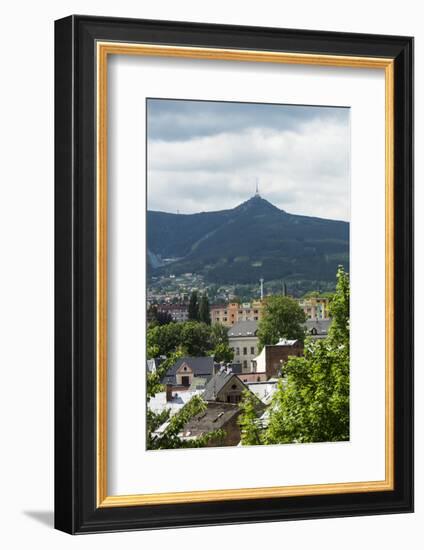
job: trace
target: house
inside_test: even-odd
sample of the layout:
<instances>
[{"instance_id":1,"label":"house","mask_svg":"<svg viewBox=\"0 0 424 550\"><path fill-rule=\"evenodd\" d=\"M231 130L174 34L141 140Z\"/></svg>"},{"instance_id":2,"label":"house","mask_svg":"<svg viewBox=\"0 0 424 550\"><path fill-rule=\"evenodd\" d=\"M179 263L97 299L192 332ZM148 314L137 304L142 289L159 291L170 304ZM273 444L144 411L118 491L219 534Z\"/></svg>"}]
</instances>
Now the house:
<instances>
[{"instance_id":1,"label":"house","mask_svg":"<svg viewBox=\"0 0 424 550\"><path fill-rule=\"evenodd\" d=\"M179 358L176 362L167 372L162 380L162 384L177 387L182 391L189 388L193 382L194 378L204 378L208 380L212 377L214 370L214 362L213 358L208 356L209 357L185 357Z\"/></svg>"},{"instance_id":2,"label":"house","mask_svg":"<svg viewBox=\"0 0 424 550\"><path fill-rule=\"evenodd\" d=\"M258 352L258 339L257 335L258 325L258 321L251 320L249 321L242 321L237 323L229 329L228 333L229 345L234 354L234 362L242 363L242 373L248 372L252 372L251 362L256 356Z\"/></svg>"},{"instance_id":3,"label":"house","mask_svg":"<svg viewBox=\"0 0 424 550\"><path fill-rule=\"evenodd\" d=\"M282 365L285 363L290 356L303 356L303 345L301 341L297 340L280 339L278 343L274 345L268 345L264 346L260 353L253 361L253 372L258 373L265 373L267 379L275 377L280 375Z\"/></svg>"},{"instance_id":4,"label":"house","mask_svg":"<svg viewBox=\"0 0 424 550\"><path fill-rule=\"evenodd\" d=\"M191 440L196 439L201 436L217 430L223 430L224 433L223 438L219 443L220 446L236 446L240 441L241 436L240 427L237 422L241 411L237 404L217 402L208 402L206 410L202 412L190 419L179 434L180 439ZM211 441L208 446L217 446L217 441Z\"/></svg>"},{"instance_id":5,"label":"house","mask_svg":"<svg viewBox=\"0 0 424 550\"><path fill-rule=\"evenodd\" d=\"M206 386L202 397L205 402L221 402L238 404L241 400L243 391L247 389L247 386L242 382L238 376L224 367L221 368L209 381Z\"/></svg>"},{"instance_id":6,"label":"house","mask_svg":"<svg viewBox=\"0 0 424 550\"><path fill-rule=\"evenodd\" d=\"M305 323L306 333L314 339L320 339L325 338L328 334L329 329L331 324L331 319L308 319Z\"/></svg>"}]
</instances>

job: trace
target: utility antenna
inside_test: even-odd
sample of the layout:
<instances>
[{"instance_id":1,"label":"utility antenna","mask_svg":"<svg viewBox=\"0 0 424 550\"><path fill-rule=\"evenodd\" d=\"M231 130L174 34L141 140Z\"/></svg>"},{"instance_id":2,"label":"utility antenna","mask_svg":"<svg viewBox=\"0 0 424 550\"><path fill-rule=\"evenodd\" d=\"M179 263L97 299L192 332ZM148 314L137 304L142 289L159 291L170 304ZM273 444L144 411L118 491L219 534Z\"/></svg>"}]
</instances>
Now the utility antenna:
<instances>
[{"instance_id":1,"label":"utility antenna","mask_svg":"<svg viewBox=\"0 0 424 550\"><path fill-rule=\"evenodd\" d=\"M264 278L260 278L260 289L261 301L263 301L264 295Z\"/></svg>"},{"instance_id":2,"label":"utility antenna","mask_svg":"<svg viewBox=\"0 0 424 550\"><path fill-rule=\"evenodd\" d=\"M257 196L258 198L259 194L259 181L257 176L256 178L256 189L255 196Z\"/></svg>"}]
</instances>

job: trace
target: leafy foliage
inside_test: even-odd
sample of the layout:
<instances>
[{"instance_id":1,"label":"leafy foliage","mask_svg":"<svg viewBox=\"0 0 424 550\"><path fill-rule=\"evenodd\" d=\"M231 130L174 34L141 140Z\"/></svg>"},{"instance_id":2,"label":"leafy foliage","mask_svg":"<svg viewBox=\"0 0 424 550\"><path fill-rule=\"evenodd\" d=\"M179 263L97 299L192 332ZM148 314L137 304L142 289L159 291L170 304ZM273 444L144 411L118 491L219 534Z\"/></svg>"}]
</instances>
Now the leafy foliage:
<instances>
[{"instance_id":1,"label":"leafy foliage","mask_svg":"<svg viewBox=\"0 0 424 550\"><path fill-rule=\"evenodd\" d=\"M205 356L210 355L214 356L216 361L221 361L230 362L233 358L233 352L229 349L228 333L228 329L222 325L217 323L211 326L201 322L192 321L188 321L183 323L173 323L165 325L149 327L147 331L147 352L149 358L156 357L162 355L167 356L178 351L180 355L193 356Z\"/></svg>"},{"instance_id":2,"label":"leafy foliage","mask_svg":"<svg viewBox=\"0 0 424 550\"><path fill-rule=\"evenodd\" d=\"M162 325L167 324L173 322L172 316L169 312L163 311L159 311L157 305L153 305L148 308L147 314L147 318L150 326Z\"/></svg>"},{"instance_id":3,"label":"leafy foliage","mask_svg":"<svg viewBox=\"0 0 424 550\"><path fill-rule=\"evenodd\" d=\"M222 343L218 343L211 353L211 354L216 362L220 362L229 363L233 360L234 356L234 352L230 349L228 345Z\"/></svg>"},{"instance_id":4,"label":"leafy foliage","mask_svg":"<svg viewBox=\"0 0 424 550\"><path fill-rule=\"evenodd\" d=\"M195 321L199 320L199 307L198 296L197 291L193 291L190 296L189 304L188 309L188 316L189 320L191 320Z\"/></svg>"},{"instance_id":5,"label":"leafy foliage","mask_svg":"<svg viewBox=\"0 0 424 550\"><path fill-rule=\"evenodd\" d=\"M259 343L259 349L266 345L274 345L282 338L304 340L305 334L303 323L307 320L303 311L295 300L286 296L276 295L267 297L264 310L264 317L259 323L258 331Z\"/></svg>"},{"instance_id":6,"label":"leafy foliage","mask_svg":"<svg viewBox=\"0 0 424 550\"><path fill-rule=\"evenodd\" d=\"M304 357L291 357L283 368L283 377L274 396L270 410L269 424L265 436L266 444L301 442L318 442L343 441L349 439L349 277L340 266L337 276L337 288L331 303L331 310L333 317L332 325L328 337L322 340L306 339Z\"/></svg>"},{"instance_id":7,"label":"leafy foliage","mask_svg":"<svg viewBox=\"0 0 424 550\"><path fill-rule=\"evenodd\" d=\"M208 325L212 324L211 323L210 309L209 302L207 294L203 294L200 301L199 310L199 320L204 323Z\"/></svg>"},{"instance_id":8,"label":"leafy foliage","mask_svg":"<svg viewBox=\"0 0 424 550\"><path fill-rule=\"evenodd\" d=\"M264 443L263 432L257 414L258 404L258 400L253 393L246 389L242 393L242 400L240 404L241 413L239 417L239 423L241 430L241 441L242 445L260 445Z\"/></svg>"}]
</instances>

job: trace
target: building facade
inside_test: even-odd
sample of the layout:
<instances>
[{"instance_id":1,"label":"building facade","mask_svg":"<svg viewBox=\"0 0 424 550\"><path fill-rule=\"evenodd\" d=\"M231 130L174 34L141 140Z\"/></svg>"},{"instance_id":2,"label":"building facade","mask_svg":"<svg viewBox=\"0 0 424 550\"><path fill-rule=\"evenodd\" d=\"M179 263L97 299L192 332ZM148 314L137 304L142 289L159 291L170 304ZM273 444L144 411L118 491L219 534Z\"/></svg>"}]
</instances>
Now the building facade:
<instances>
[{"instance_id":1,"label":"building facade","mask_svg":"<svg viewBox=\"0 0 424 550\"><path fill-rule=\"evenodd\" d=\"M254 320L246 321L247 320L236 323L228 330L229 345L234 354L233 362L242 364L242 373L248 372L252 372L251 365L252 361L258 353L258 339L257 335L258 325L258 321Z\"/></svg>"},{"instance_id":2,"label":"building facade","mask_svg":"<svg viewBox=\"0 0 424 550\"><path fill-rule=\"evenodd\" d=\"M262 319L263 315L263 303L260 301L252 301L254 302L241 304L236 302L231 302L223 306L212 306L210 311L212 323L220 323L225 326L230 327L242 321L258 321Z\"/></svg>"},{"instance_id":3,"label":"building facade","mask_svg":"<svg viewBox=\"0 0 424 550\"><path fill-rule=\"evenodd\" d=\"M158 312L162 313L166 313L170 315L173 321L178 322L183 322L188 321L188 308L186 305L174 304L161 304L157 306Z\"/></svg>"},{"instance_id":4,"label":"building facade","mask_svg":"<svg viewBox=\"0 0 424 550\"><path fill-rule=\"evenodd\" d=\"M303 344L298 340L292 340L282 339L275 345L267 345L263 347L260 354L252 360L252 372L259 374L264 372L267 380L281 375L281 369L290 356L294 356L299 357L303 355Z\"/></svg>"},{"instance_id":5,"label":"building facade","mask_svg":"<svg viewBox=\"0 0 424 550\"><path fill-rule=\"evenodd\" d=\"M320 320L329 319L329 299L324 297L314 296L309 296L311 297L304 298L298 301L299 305L304 312L307 319Z\"/></svg>"}]
</instances>

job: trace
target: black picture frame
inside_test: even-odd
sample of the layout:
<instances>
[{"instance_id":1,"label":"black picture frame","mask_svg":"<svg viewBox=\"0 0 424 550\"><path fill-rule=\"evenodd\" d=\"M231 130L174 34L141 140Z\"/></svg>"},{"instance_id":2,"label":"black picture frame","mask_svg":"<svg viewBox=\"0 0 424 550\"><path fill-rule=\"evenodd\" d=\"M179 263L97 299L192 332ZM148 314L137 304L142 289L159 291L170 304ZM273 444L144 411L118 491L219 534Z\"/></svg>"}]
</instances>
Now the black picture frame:
<instances>
[{"instance_id":1,"label":"black picture frame","mask_svg":"<svg viewBox=\"0 0 424 550\"><path fill-rule=\"evenodd\" d=\"M111 531L241 523L409 512L413 511L413 38L407 37L172 22L72 15L55 22L55 528L72 534ZM394 276L395 280L394 307L395 318L394 359L394 490L385 491L175 504L163 504L140 506L97 507L96 454L96 148L95 140L96 124L96 52L95 45L98 40L161 44L333 55L389 58L394 60Z\"/></svg>"}]
</instances>

